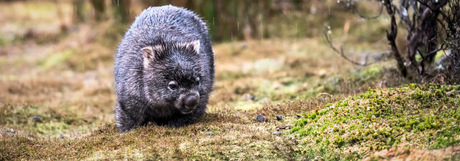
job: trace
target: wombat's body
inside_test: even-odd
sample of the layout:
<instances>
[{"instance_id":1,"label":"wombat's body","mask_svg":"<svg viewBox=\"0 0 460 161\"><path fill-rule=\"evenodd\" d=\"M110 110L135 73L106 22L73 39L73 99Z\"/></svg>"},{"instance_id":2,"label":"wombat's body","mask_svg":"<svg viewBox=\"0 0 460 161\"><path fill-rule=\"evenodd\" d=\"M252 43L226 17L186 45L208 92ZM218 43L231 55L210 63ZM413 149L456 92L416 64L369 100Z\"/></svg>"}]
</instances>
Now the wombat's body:
<instances>
[{"instance_id":1,"label":"wombat's body","mask_svg":"<svg viewBox=\"0 0 460 161\"><path fill-rule=\"evenodd\" d=\"M149 122L176 127L192 124L198 118L204 114L214 79L214 57L206 25L203 21L192 12L182 8L171 6L163 6L161 7L152 7L145 10L138 16L126 33L118 47L115 62L115 76L117 99L115 110L115 118L120 132L125 132Z\"/></svg>"}]
</instances>

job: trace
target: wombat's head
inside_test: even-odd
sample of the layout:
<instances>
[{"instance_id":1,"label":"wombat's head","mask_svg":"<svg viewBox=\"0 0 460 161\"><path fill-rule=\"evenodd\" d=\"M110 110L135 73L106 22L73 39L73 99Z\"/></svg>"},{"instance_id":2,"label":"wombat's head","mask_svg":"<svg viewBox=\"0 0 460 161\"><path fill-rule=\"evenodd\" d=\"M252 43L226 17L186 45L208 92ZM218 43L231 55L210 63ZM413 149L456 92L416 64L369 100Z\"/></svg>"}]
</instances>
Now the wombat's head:
<instances>
[{"instance_id":1,"label":"wombat's head","mask_svg":"<svg viewBox=\"0 0 460 161\"><path fill-rule=\"evenodd\" d=\"M193 112L200 100L200 76L201 70L199 53L200 43L199 41L192 41L194 42L180 43L165 43L163 42L157 45L143 47L142 51L144 59L144 68L143 72L144 90L146 96L150 103L151 103L156 107L162 108L163 115L168 115L178 110L183 114L188 114Z\"/></svg>"}]
</instances>

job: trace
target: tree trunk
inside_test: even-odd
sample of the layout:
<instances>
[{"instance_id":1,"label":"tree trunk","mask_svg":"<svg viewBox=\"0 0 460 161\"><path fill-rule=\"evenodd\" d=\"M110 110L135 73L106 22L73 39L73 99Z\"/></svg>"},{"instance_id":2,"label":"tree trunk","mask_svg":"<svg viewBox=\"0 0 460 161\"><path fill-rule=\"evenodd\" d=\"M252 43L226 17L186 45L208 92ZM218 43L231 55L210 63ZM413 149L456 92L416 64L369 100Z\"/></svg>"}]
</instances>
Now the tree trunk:
<instances>
[{"instance_id":1,"label":"tree trunk","mask_svg":"<svg viewBox=\"0 0 460 161\"><path fill-rule=\"evenodd\" d=\"M94 15L95 20L99 22L105 20L105 1L101 0L91 0L91 3L95 12L94 11L95 15Z\"/></svg>"},{"instance_id":2,"label":"tree trunk","mask_svg":"<svg viewBox=\"0 0 460 161\"><path fill-rule=\"evenodd\" d=\"M84 2L86 1L82 0L73 0L73 4L74 8L73 13L73 23L80 23L85 22L84 7Z\"/></svg>"}]
</instances>

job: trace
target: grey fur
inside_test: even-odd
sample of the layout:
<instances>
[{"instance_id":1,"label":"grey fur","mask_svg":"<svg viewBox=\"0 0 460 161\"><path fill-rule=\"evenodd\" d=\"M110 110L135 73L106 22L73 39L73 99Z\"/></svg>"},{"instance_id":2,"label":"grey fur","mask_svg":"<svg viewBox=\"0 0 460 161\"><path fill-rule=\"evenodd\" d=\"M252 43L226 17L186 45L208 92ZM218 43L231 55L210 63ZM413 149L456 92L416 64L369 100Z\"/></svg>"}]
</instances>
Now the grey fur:
<instances>
[{"instance_id":1,"label":"grey fur","mask_svg":"<svg viewBox=\"0 0 460 161\"><path fill-rule=\"evenodd\" d=\"M170 6L151 7L143 11L136 19L126 33L118 47L114 67L117 98L115 109L115 119L120 132L125 132L153 121L159 125L167 125L173 127L180 127L194 123L197 119L205 113L214 78L214 57L207 26L196 14L186 9L169 5Z\"/></svg>"}]
</instances>

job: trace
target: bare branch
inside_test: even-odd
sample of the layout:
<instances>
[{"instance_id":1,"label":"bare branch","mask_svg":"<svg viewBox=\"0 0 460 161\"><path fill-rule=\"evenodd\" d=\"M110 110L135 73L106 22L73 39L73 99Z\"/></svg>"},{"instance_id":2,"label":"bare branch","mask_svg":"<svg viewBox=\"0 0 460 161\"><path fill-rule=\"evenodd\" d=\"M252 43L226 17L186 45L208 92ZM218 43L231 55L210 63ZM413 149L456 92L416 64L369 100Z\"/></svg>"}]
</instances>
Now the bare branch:
<instances>
[{"instance_id":1,"label":"bare branch","mask_svg":"<svg viewBox=\"0 0 460 161\"><path fill-rule=\"evenodd\" d=\"M340 51L336 48L333 45L331 36L326 32L324 32L323 35L326 41L329 45L330 48L332 49L343 58L351 63L355 65L362 66L368 66L372 64L374 64L379 61L386 55L387 55L392 52L384 52L379 55L373 62L367 63L359 63L355 61L352 60L346 56L345 55L342 47L340 47Z\"/></svg>"},{"instance_id":2,"label":"bare branch","mask_svg":"<svg viewBox=\"0 0 460 161\"><path fill-rule=\"evenodd\" d=\"M400 15L401 19L405 24L406 29L408 32L408 37L412 36L411 35L411 31L412 25L411 21L409 17L409 11L410 7L409 5L409 1L401 0L400 3L400 11L401 9Z\"/></svg>"},{"instance_id":3,"label":"bare branch","mask_svg":"<svg viewBox=\"0 0 460 161\"><path fill-rule=\"evenodd\" d=\"M382 5L381 4L380 9L378 15L371 17L363 16L359 11L357 8L357 7L356 3L355 5L352 5L352 12L359 16L360 18L367 19L376 19L380 17L383 11L384 6Z\"/></svg>"},{"instance_id":4,"label":"bare branch","mask_svg":"<svg viewBox=\"0 0 460 161\"><path fill-rule=\"evenodd\" d=\"M445 42L441 44L440 48L433 50L428 53L427 52L427 56L432 56L436 54L437 52L442 50L443 51L449 49L445 47L443 47L447 44Z\"/></svg>"},{"instance_id":5,"label":"bare branch","mask_svg":"<svg viewBox=\"0 0 460 161\"><path fill-rule=\"evenodd\" d=\"M435 6L435 8L434 8L430 5L420 0L416 0L416 1L430 9L430 10L434 12L438 12L444 17L448 17L445 13L438 9L439 8L440 8L445 5L446 5L449 0L440 0L439 2L439 6ZM452 23L450 22L448 21L448 23Z\"/></svg>"},{"instance_id":6,"label":"bare branch","mask_svg":"<svg viewBox=\"0 0 460 161\"><path fill-rule=\"evenodd\" d=\"M398 69L401 73L403 77L406 77L407 75L407 69L405 65L404 64L404 60L400 53L395 41L395 40L397 36L397 30L398 30L396 22L395 14L395 10L396 6L393 5L391 0L384 0L384 5L386 8L387 13L390 15L391 19L391 24L390 31L387 30L387 40L388 40L391 47L396 60L398 64Z\"/></svg>"}]
</instances>

